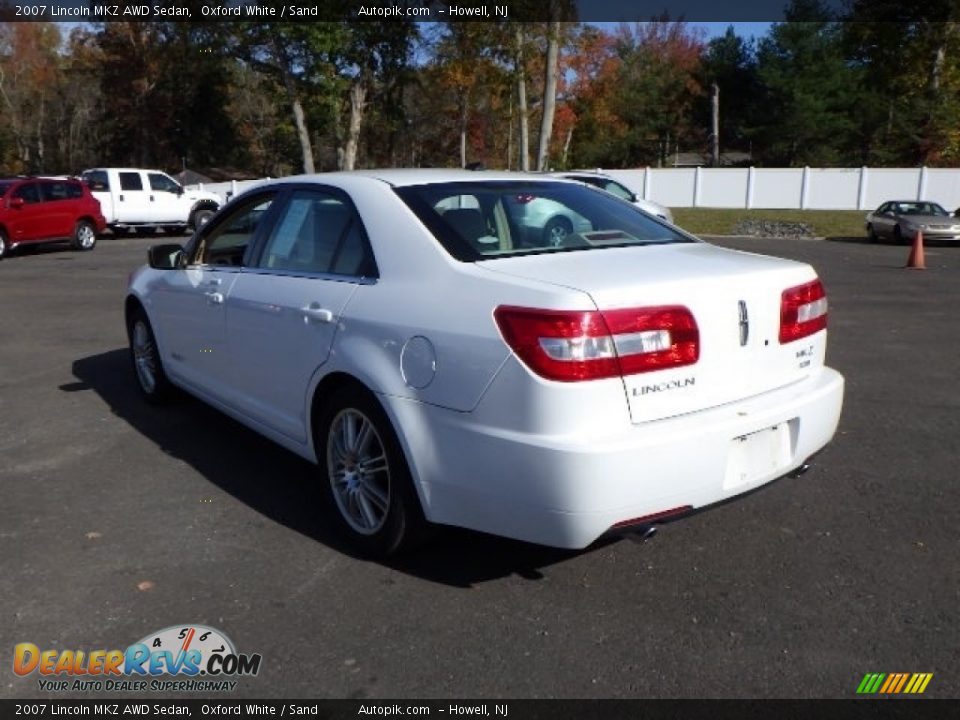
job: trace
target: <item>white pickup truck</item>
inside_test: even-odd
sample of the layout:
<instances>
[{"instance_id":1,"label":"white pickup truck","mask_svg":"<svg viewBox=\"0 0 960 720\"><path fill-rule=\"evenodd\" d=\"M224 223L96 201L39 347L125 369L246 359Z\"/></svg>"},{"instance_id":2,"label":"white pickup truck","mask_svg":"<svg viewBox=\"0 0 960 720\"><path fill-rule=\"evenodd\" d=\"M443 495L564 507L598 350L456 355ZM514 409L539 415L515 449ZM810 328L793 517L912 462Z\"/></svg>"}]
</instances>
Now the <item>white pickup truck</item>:
<instances>
[{"instance_id":1,"label":"white pickup truck","mask_svg":"<svg viewBox=\"0 0 960 720\"><path fill-rule=\"evenodd\" d=\"M143 233L159 227L169 232L182 232L188 228L197 228L205 224L221 205L222 199L213 193L183 187L168 175L160 171L130 168L96 168L84 171L81 176L99 202L108 226L116 235L125 235L132 230Z\"/></svg>"}]
</instances>

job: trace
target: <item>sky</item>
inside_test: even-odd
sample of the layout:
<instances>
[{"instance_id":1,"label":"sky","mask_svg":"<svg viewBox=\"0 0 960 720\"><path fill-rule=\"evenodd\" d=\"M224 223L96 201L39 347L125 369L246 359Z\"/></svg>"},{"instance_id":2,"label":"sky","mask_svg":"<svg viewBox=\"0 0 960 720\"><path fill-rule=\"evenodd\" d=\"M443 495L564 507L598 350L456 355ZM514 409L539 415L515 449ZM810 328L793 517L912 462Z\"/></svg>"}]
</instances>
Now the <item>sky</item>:
<instances>
[{"instance_id":1,"label":"sky","mask_svg":"<svg viewBox=\"0 0 960 720\"><path fill-rule=\"evenodd\" d=\"M732 22L728 21L718 22L699 22L689 21L688 26L702 28L705 32L708 40L725 34L728 27L733 26L737 35L746 39L753 37L759 39L767 34L772 24L771 22ZM614 22L596 22L591 24L603 28L608 31L614 31L620 23Z\"/></svg>"},{"instance_id":2,"label":"sky","mask_svg":"<svg viewBox=\"0 0 960 720\"><path fill-rule=\"evenodd\" d=\"M728 27L732 25L738 35L745 38L754 37L759 38L767 34L771 24L770 22L690 22L691 26L701 27L706 31L708 39L724 35ZM71 22L61 22L63 33L68 34L72 28L83 23ZM618 23L594 23L599 26L615 28Z\"/></svg>"},{"instance_id":3,"label":"sky","mask_svg":"<svg viewBox=\"0 0 960 720\"><path fill-rule=\"evenodd\" d=\"M711 38L724 35L728 27L732 24L737 35L746 38L754 37L759 39L767 34L772 23L768 22L690 22L691 25L702 27L706 30L708 39Z\"/></svg>"}]
</instances>

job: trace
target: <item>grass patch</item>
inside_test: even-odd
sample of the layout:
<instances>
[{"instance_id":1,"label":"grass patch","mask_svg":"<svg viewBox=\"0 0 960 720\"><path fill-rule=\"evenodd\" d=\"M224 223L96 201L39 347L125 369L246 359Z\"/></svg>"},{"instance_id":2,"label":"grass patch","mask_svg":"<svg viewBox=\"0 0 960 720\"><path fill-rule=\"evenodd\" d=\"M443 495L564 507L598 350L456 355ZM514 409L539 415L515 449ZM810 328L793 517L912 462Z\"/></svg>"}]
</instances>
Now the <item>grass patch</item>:
<instances>
[{"instance_id":1,"label":"grass patch","mask_svg":"<svg viewBox=\"0 0 960 720\"><path fill-rule=\"evenodd\" d=\"M807 223L813 227L815 237L860 237L865 235L864 225L865 211L769 209L672 208L675 223L690 233L708 235L730 235L738 222L747 219L755 219Z\"/></svg>"}]
</instances>

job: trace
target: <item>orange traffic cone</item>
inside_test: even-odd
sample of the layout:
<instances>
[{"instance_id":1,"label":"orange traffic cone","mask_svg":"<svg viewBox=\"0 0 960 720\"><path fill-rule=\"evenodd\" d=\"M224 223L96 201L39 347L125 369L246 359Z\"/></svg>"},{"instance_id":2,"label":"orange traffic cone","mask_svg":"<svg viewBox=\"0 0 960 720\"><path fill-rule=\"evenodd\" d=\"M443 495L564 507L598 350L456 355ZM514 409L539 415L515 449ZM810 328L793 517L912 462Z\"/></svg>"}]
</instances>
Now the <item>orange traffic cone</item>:
<instances>
[{"instance_id":1,"label":"orange traffic cone","mask_svg":"<svg viewBox=\"0 0 960 720\"><path fill-rule=\"evenodd\" d=\"M922 231L918 230L915 235L910 253L905 268L908 269L926 269Z\"/></svg>"}]
</instances>

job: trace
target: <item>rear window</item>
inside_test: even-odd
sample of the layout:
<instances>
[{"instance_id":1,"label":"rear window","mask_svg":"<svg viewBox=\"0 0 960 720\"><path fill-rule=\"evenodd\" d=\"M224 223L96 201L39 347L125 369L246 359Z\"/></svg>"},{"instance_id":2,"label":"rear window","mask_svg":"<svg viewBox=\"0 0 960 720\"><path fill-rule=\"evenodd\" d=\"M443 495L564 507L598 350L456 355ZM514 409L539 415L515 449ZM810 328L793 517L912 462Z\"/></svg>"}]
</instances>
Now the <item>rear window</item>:
<instances>
[{"instance_id":1,"label":"rear window","mask_svg":"<svg viewBox=\"0 0 960 720\"><path fill-rule=\"evenodd\" d=\"M395 188L396 192L452 256L464 262L520 255L696 241L641 212L633 206L604 192L581 185L544 182L482 181L476 182L433 184Z\"/></svg>"},{"instance_id":2,"label":"rear window","mask_svg":"<svg viewBox=\"0 0 960 720\"><path fill-rule=\"evenodd\" d=\"M88 171L84 173L82 177L84 181L92 191L109 191L109 181L107 171Z\"/></svg>"},{"instance_id":3,"label":"rear window","mask_svg":"<svg viewBox=\"0 0 960 720\"><path fill-rule=\"evenodd\" d=\"M5 195L9 189L13 186L14 182L0 182L0 196Z\"/></svg>"}]
</instances>

